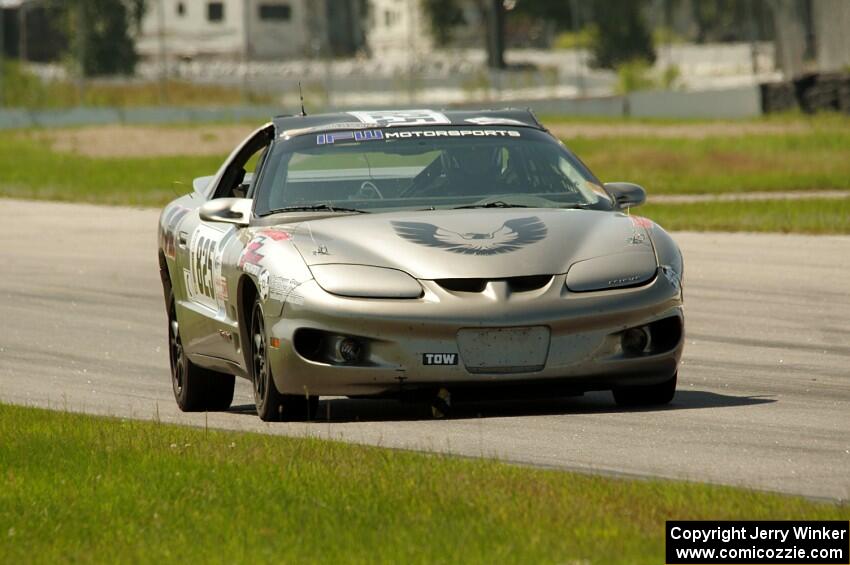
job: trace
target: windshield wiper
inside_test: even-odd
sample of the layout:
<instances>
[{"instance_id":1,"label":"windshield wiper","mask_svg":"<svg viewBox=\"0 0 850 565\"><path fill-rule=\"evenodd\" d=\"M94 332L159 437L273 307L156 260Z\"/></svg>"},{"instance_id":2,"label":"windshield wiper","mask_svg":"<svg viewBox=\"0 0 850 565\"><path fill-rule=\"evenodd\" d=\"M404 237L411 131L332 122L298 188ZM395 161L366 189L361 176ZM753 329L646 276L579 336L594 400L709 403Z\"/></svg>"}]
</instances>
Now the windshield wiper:
<instances>
[{"instance_id":1,"label":"windshield wiper","mask_svg":"<svg viewBox=\"0 0 850 565\"><path fill-rule=\"evenodd\" d=\"M320 204L289 206L270 210L265 215L290 212L303 211L320 211L341 212L364 213L370 213L366 211L358 209L342 207L332 206L326 203L322 203Z\"/></svg>"},{"instance_id":2,"label":"windshield wiper","mask_svg":"<svg viewBox=\"0 0 850 565\"><path fill-rule=\"evenodd\" d=\"M510 204L500 200L481 204L475 204L455 207L452 209L462 209L485 208L527 208L530 206L519 204Z\"/></svg>"}]
</instances>

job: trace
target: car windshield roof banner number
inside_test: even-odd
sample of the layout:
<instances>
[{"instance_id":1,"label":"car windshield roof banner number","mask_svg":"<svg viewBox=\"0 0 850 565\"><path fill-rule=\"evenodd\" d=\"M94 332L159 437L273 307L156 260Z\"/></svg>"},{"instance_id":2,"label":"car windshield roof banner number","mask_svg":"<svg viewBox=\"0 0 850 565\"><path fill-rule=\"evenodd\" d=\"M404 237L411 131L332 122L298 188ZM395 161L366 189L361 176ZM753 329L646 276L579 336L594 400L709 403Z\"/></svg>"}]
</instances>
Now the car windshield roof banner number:
<instances>
[{"instance_id":1,"label":"car windshield roof banner number","mask_svg":"<svg viewBox=\"0 0 850 565\"><path fill-rule=\"evenodd\" d=\"M412 125L427 125L431 124L444 125L450 124L451 120L445 115L439 112L428 110L394 110L392 111L375 111L369 112L361 111L349 112L349 114L355 117L363 123L389 127L393 126Z\"/></svg>"}]
</instances>

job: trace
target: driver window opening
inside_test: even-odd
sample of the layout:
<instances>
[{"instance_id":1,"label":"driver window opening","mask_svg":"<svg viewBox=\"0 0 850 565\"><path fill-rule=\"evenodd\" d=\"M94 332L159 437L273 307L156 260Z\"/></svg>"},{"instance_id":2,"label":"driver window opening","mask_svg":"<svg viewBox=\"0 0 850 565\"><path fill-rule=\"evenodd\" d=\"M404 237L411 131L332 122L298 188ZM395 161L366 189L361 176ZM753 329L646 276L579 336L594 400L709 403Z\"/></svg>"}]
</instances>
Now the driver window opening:
<instances>
[{"instance_id":1,"label":"driver window opening","mask_svg":"<svg viewBox=\"0 0 850 565\"><path fill-rule=\"evenodd\" d=\"M219 198L233 197L238 198L245 198L250 196L256 177L261 168L270 146L272 135L270 131L263 131L246 145L242 152L235 157L227 167L221 178L214 197Z\"/></svg>"}]
</instances>

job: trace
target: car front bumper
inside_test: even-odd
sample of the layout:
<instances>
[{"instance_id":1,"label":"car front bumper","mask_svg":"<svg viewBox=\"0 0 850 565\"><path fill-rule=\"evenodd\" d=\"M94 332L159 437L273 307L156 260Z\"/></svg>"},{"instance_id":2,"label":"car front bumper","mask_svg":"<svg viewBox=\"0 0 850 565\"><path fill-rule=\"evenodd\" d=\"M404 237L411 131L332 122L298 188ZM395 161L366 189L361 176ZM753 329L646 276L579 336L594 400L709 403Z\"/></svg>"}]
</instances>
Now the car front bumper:
<instances>
[{"instance_id":1,"label":"car front bumper","mask_svg":"<svg viewBox=\"0 0 850 565\"><path fill-rule=\"evenodd\" d=\"M423 281L424 297L417 299L364 299L340 297L326 293L312 279L297 287L297 300L287 300L280 318L271 319L271 336L280 340L279 348L271 349L271 364L276 386L282 392L292 394L363 396L370 395L393 395L445 387L451 390L519 387L531 389L558 389L568 392L611 389L620 386L657 383L669 379L676 372L684 344L682 296L680 285L660 273L647 284L633 288L575 293L566 290L564 275L556 275L545 288L512 294L504 283L491 282L483 293L448 291L432 281ZM541 363L531 367L482 367L468 363L474 352L459 342L459 336L470 329L545 328L546 350ZM307 358L293 342L297 333L306 329L355 338L365 345L364 362L354 365ZM620 333L629 328L639 327L663 320L675 322L664 327L678 327L678 334L667 338L664 346L638 355L623 352ZM456 354L455 365L425 365L425 354ZM530 347L521 341L515 347Z\"/></svg>"}]
</instances>

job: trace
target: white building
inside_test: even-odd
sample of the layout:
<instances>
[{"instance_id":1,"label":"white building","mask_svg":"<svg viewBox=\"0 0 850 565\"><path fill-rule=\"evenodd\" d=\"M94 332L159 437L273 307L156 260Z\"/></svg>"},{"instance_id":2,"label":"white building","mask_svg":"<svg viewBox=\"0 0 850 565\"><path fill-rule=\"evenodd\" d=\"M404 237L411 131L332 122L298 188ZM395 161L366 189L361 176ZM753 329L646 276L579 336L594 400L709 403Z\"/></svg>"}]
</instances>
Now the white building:
<instances>
[{"instance_id":1,"label":"white building","mask_svg":"<svg viewBox=\"0 0 850 565\"><path fill-rule=\"evenodd\" d=\"M369 48L375 56L382 57L400 55L414 56L430 52L434 46L429 22L421 0L369 0L367 34Z\"/></svg>"},{"instance_id":2,"label":"white building","mask_svg":"<svg viewBox=\"0 0 850 565\"><path fill-rule=\"evenodd\" d=\"M330 49L336 52L353 51L361 44L359 2L350 0L149 0L137 42L137 50L142 56L157 59L163 51L168 58L206 58L211 57L263 59L299 58L316 55Z\"/></svg>"},{"instance_id":3,"label":"white building","mask_svg":"<svg viewBox=\"0 0 850 565\"><path fill-rule=\"evenodd\" d=\"M417 57L430 53L434 49L453 47L480 47L484 45L484 17L479 3L469 0L464 0L459 3L464 23L450 30L450 45L436 45L428 16L425 9L423 0L369 0L366 34L368 45L373 54L380 57L395 56L406 54Z\"/></svg>"}]
</instances>

